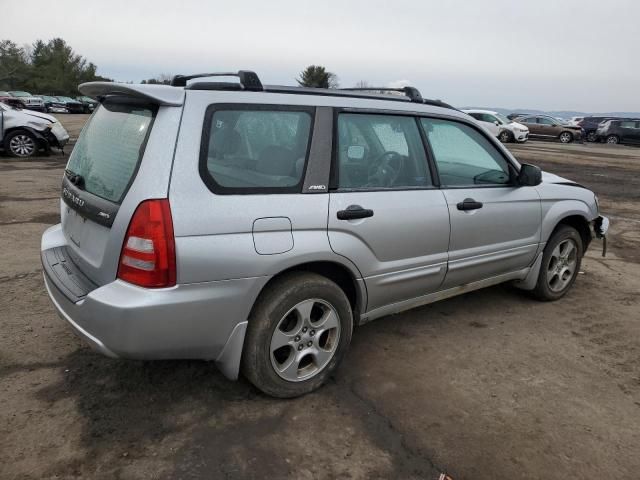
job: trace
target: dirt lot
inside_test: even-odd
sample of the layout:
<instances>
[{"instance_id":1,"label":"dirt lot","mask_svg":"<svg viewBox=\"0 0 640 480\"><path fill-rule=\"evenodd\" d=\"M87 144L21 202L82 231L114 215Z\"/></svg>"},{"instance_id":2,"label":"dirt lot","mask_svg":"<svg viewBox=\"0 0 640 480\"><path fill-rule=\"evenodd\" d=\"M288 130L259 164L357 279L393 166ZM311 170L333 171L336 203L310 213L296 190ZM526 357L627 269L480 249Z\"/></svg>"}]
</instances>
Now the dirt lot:
<instances>
[{"instance_id":1,"label":"dirt lot","mask_svg":"<svg viewBox=\"0 0 640 480\"><path fill-rule=\"evenodd\" d=\"M636 479L640 465L640 149L596 145L574 146L532 142L511 148L518 158L581 182L599 193L602 208L613 220L609 257L601 259L598 241L588 253L574 290L560 302L542 304L507 286L491 288L376 321L357 330L349 355L331 383L316 393L294 401L276 401L258 393L245 381L227 382L210 363L190 361L152 362L116 361L99 356L85 347L56 315L43 287L38 249L42 231L58 221L58 190L66 157L55 155L22 162L0 157L0 479L81 478L408 478L431 479L443 470L458 479L601 478ZM85 116L60 116L75 136Z\"/></svg>"}]
</instances>

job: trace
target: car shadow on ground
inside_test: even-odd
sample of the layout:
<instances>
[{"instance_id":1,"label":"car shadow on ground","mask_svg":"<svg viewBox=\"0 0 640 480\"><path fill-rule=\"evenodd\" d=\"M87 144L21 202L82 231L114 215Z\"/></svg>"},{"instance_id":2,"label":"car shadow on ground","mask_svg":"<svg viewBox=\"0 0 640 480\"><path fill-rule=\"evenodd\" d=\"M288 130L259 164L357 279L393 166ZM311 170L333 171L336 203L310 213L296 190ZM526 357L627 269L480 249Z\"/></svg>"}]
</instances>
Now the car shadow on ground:
<instances>
[{"instance_id":1,"label":"car shadow on ground","mask_svg":"<svg viewBox=\"0 0 640 480\"><path fill-rule=\"evenodd\" d=\"M122 475L126 477L128 471L144 471L155 478L271 478L308 476L333 478L359 471L369 478L388 478L391 474L406 478L437 478L440 471L429 458L430 453L406 444L402 434L353 387L356 381L347 374L332 379L318 391L299 399L281 400L265 396L241 377L237 382L229 381L219 373L212 361L130 361L105 358L84 347L43 368L57 368L63 379L36 391L37 400L52 406L58 402L71 400L83 420L80 438L82 460L63 460L50 466L47 476L72 474L97 478L96 472L103 472L106 478ZM160 457L166 461L158 472ZM152 463L151 472L144 469Z\"/></svg>"}]
</instances>

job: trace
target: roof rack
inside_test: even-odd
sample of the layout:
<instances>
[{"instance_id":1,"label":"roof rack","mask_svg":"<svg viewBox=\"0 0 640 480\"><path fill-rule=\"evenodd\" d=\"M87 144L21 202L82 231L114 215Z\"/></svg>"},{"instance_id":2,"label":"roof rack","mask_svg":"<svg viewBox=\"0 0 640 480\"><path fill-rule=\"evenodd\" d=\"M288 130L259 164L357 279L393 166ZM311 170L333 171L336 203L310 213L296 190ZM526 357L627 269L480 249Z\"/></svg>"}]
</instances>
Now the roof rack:
<instances>
[{"instance_id":1,"label":"roof rack","mask_svg":"<svg viewBox=\"0 0 640 480\"><path fill-rule=\"evenodd\" d=\"M264 86L255 72L246 70L241 70L237 72L219 72L188 75L177 75L173 77L170 85L195 90L236 90L259 91L275 93L326 96L334 96L393 101L401 101L425 104L445 108L457 110L456 108L439 100L424 99L417 88L408 86L399 88L383 87L350 88L334 89L286 86ZM196 82L187 86L187 82L196 78L213 77L227 77L229 76L239 77L239 83L221 82ZM391 95L386 95L382 92L396 92L403 93L403 96Z\"/></svg>"},{"instance_id":2,"label":"roof rack","mask_svg":"<svg viewBox=\"0 0 640 480\"><path fill-rule=\"evenodd\" d=\"M196 78L211 77L223 77L234 76L239 78L239 82L242 89L252 91L263 91L263 86L259 78L254 71L241 70L237 72L222 72L206 73L187 75L178 75L174 76L170 84L171 86L182 87L186 87L188 81Z\"/></svg>"},{"instance_id":3,"label":"roof rack","mask_svg":"<svg viewBox=\"0 0 640 480\"><path fill-rule=\"evenodd\" d=\"M414 87L406 86L401 88L383 87L379 88L375 87L365 87L343 88L339 90L348 91L368 91L373 93L380 92L397 92L402 93L408 97L411 102L418 103L424 103L423 97L421 95L418 89Z\"/></svg>"}]
</instances>

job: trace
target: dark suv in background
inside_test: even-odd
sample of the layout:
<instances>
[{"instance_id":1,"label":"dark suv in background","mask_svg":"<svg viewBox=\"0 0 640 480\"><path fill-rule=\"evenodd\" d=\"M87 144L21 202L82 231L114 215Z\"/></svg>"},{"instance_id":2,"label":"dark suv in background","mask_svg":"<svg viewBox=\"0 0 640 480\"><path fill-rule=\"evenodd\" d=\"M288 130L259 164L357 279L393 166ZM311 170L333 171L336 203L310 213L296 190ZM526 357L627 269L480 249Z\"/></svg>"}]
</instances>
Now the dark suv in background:
<instances>
[{"instance_id":1,"label":"dark suv in background","mask_svg":"<svg viewBox=\"0 0 640 480\"><path fill-rule=\"evenodd\" d=\"M596 116L585 116L581 121L577 122L578 126L582 127L585 133L585 137L588 142L594 142L597 140L597 136L596 132L600 124L604 121L617 119L616 117Z\"/></svg>"},{"instance_id":2,"label":"dark suv in background","mask_svg":"<svg viewBox=\"0 0 640 480\"><path fill-rule=\"evenodd\" d=\"M640 144L640 119L612 119L601 122L596 132L596 140L600 141L604 141L609 144L616 144L620 143L631 144Z\"/></svg>"}]
</instances>

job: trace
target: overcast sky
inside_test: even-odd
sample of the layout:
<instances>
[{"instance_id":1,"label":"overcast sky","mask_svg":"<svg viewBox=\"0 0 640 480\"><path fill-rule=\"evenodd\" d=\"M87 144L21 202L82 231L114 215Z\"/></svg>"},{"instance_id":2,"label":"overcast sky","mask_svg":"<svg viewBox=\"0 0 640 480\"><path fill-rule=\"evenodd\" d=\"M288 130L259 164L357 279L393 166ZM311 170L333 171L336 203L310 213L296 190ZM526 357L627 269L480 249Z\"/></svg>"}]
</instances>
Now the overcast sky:
<instances>
[{"instance_id":1,"label":"overcast sky","mask_svg":"<svg viewBox=\"0 0 640 480\"><path fill-rule=\"evenodd\" d=\"M405 79L421 90L423 96L442 99L457 106L470 105L514 108L569 109L588 111L640 111L640 0L476 0L314 1L300 0L150 1L0 0L0 37L21 44L61 36L79 53L98 65L99 74L124 81L137 81L164 73L186 73L254 69L265 83L292 84L299 71L309 64L321 64L338 75L341 86L352 86L361 79L377 85Z\"/></svg>"}]
</instances>

